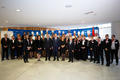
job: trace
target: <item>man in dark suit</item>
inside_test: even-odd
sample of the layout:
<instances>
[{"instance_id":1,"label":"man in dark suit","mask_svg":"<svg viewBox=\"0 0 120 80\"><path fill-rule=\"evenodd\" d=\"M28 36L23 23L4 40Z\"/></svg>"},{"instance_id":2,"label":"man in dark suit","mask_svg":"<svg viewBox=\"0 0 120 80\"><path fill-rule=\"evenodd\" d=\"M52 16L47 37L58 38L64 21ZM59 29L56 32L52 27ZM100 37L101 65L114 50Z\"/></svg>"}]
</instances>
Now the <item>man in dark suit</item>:
<instances>
[{"instance_id":1,"label":"man in dark suit","mask_svg":"<svg viewBox=\"0 0 120 80\"><path fill-rule=\"evenodd\" d=\"M109 35L107 34L106 33L105 38L103 42L103 45L105 53L106 61L106 66L110 66L110 58L111 46L111 40L109 39Z\"/></svg>"},{"instance_id":2,"label":"man in dark suit","mask_svg":"<svg viewBox=\"0 0 120 80\"><path fill-rule=\"evenodd\" d=\"M4 59L6 53L6 59L9 60L8 50L9 46L9 37L8 39L7 34L4 34L4 38L1 39L2 49L2 62Z\"/></svg>"},{"instance_id":3,"label":"man in dark suit","mask_svg":"<svg viewBox=\"0 0 120 80\"><path fill-rule=\"evenodd\" d=\"M26 39L24 36L23 43L23 51L24 55L23 56L24 63L28 63L29 62L28 59L28 55L30 51L30 47L31 49L30 44L29 37L30 36L26 35Z\"/></svg>"},{"instance_id":4,"label":"man in dark suit","mask_svg":"<svg viewBox=\"0 0 120 80\"><path fill-rule=\"evenodd\" d=\"M90 42L89 40L89 44L90 56L90 61L94 60L94 64L96 60L97 62L96 56L97 58L97 52L96 54L97 50L97 42L94 38L93 40L93 36L92 35ZM93 59L93 57L94 57L94 58Z\"/></svg>"},{"instance_id":5,"label":"man in dark suit","mask_svg":"<svg viewBox=\"0 0 120 80\"><path fill-rule=\"evenodd\" d=\"M45 61L47 61L47 57L50 62L51 54L50 56L50 51L52 47L52 42L50 38L49 39L49 34L46 34L46 37L44 45L45 43L44 47L45 46L44 48L46 52L46 56Z\"/></svg>"},{"instance_id":6,"label":"man in dark suit","mask_svg":"<svg viewBox=\"0 0 120 80\"><path fill-rule=\"evenodd\" d=\"M104 63L103 50L103 42L100 37L98 37L97 42L97 63L100 63L100 59L101 61L101 65L105 64Z\"/></svg>"},{"instance_id":7,"label":"man in dark suit","mask_svg":"<svg viewBox=\"0 0 120 80\"><path fill-rule=\"evenodd\" d=\"M15 38L13 35L12 38L10 41L10 45L11 55L11 59L15 59L15 51L16 47Z\"/></svg>"},{"instance_id":8,"label":"man in dark suit","mask_svg":"<svg viewBox=\"0 0 120 80\"><path fill-rule=\"evenodd\" d=\"M85 35L82 40L80 42L81 54L80 56L82 57L82 60L87 60L88 56L87 49L87 40L85 39Z\"/></svg>"},{"instance_id":9,"label":"man in dark suit","mask_svg":"<svg viewBox=\"0 0 120 80\"><path fill-rule=\"evenodd\" d=\"M116 64L117 66L119 61L118 56L119 45L119 41L116 39L115 40L115 35L112 35L111 48L111 63L113 63L113 61L114 55L116 60Z\"/></svg>"},{"instance_id":10,"label":"man in dark suit","mask_svg":"<svg viewBox=\"0 0 120 80\"><path fill-rule=\"evenodd\" d=\"M73 62L73 58L74 54L73 55L74 51L74 42L72 38L72 36L69 37L68 49L69 57L69 61L67 62Z\"/></svg>"},{"instance_id":11,"label":"man in dark suit","mask_svg":"<svg viewBox=\"0 0 120 80\"><path fill-rule=\"evenodd\" d=\"M58 37L57 38L57 34L55 34L52 42L53 48L52 46L53 50L54 62L56 59L56 55L57 57L57 61L59 61L59 58L58 51L60 48L60 41Z\"/></svg>"}]
</instances>

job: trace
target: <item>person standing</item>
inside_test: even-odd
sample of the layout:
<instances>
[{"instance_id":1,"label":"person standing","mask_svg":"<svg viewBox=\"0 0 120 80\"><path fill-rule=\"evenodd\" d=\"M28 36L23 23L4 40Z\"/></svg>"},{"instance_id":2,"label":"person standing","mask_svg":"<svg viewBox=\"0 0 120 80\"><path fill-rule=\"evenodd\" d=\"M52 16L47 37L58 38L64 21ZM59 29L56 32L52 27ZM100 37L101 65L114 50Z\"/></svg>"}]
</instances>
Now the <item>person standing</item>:
<instances>
[{"instance_id":1,"label":"person standing","mask_svg":"<svg viewBox=\"0 0 120 80\"><path fill-rule=\"evenodd\" d=\"M74 43L71 35L69 38L68 50L69 54L69 61L67 62L72 62L73 64L73 60L74 54L73 55L74 52Z\"/></svg>"},{"instance_id":2,"label":"person standing","mask_svg":"<svg viewBox=\"0 0 120 80\"><path fill-rule=\"evenodd\" d=\"M103 42L100 37L98 37L97 42L97 63L100 63L100 59L101 61L101 65L104 65L104 61L103 48Z\"/></svg>"},{"instance_id":3,"label":"person standing","mask_svg":"<svg viewBox=\"0 0 120 80\"><path fill-rule=\"evenodd\" d=\"M97 42L92 36L91 39L89 43L90 56L90 62L94 60L94 64L95 62L96 60L97 62L96 56L97 58L97 52L96 54L97 50Z\"/></svg>"},{"instance_id":4,"label":"person standing","mask_svg":"<svg viewBox=\"0 0 120 80\"><path fill-rule=\"evenodd\" d=\"M57 61L59 61L59 58L58 51L60 48L60 42L58 36L57 38L57 34L55 34L53 40L53 52L54 60L52 61L55 61L56 60L56 56L57 56Z\"/></svg>"},{"instance_id":5,"label":"person standing","mask_svg":"<svg viewBox=\"0 0 120 80\"><path fill-rule=\"evenodd\" d=\"M52 47L52 42L50 38L49 39L49 34L46 35L45 43L45 47L44 48L46 52L45 61L47 61L47 58L50 62L51 54L50 56L50 51Z\"/></svg>"},{"instance_id":6,"label":"person standing","mask_svg":"<svg viewBox=\"0 0 120 80\"><path fill-rule=\"evenodd\" d=\"M63 35L61 38L60 45L62 46L60 46L61 48L60 51L61 49L62 61L66 60L65 59L65 39Z\"/></svg>"},{"instance_id":7,"label":"person standing","mask_svg":"<svg viewBox=\"0 0 120 80\"><path fill-rule=\"evenodd\" d=\"M106 33L105 38L103 42L103 45L105 53L106 61L106 66L110 66L110 58L111 46L111 40L109 39L109 35L107 34Z\"/></svg>"},{"instance_id":8,"label":"person standing","mask_svg":"<svg viewBox=\"0 0 120 80\"><path fill-rule=\"evenodd\" d=\"M4 38L1 39L2 49L2 60L3 62L5 55L6 57L6 59L9 60L8 50L9 46L9 38L7 36L9 35L5 34L4 33Z\"/></svg>"},{"instance_id":9,"label":"person standing","mask_svg":"<svg viewBox=\"0 0 120 80\"><path fill-rule=\"evenodd\" d=\"M42 52L42 41L40 36L38 36L37 45L37 60L40 61L40 59Z\"/></svg>"},{"instance_id":10,"label":"person standing","mask_svg":"<svg viewBox=\"0 0 120 80\"><path fill-rule=\"evenodd\" d=\"M87 48L87 39L86 41L85 36L83 36L82 40L80 42L81 54L80 56L82 57L82 60L86 61L88 57Z\"/></svg>"},{"instance_id":11,"label":"person standing","mask_svg":"<svg viewBox=\"0 0 120 80\"><path fill-rule=\"evenodd\" d=\"M116 65L118 65L119 61L118 56L119 44L119 42L116 38L115 40L115 35L112 35L111 48L111 65L113 63L114 55L116 60Z\"/></svg>"},{"instance_id":12,"label":"person standing","mask_svg":"<svg viewBox=\"0 0 120 80\"><path fill-rule=\"evenodd\" d=\"M10 45L11 55L11 59L15 59L15 51L16 47L15 38L13 35L10 41Z\"/></svg>"},{"instance_id":13,"label":"person standing","mask_svg":"<svg viewBox=\"0 0 120 80\"><path fill-rule=\"evenodd\" d=\"M18 36L16 40L17 53L17 57L18 59L22 59L22 52L23 42L21 38L21 36Z\"/></svg>"}]
</instances>

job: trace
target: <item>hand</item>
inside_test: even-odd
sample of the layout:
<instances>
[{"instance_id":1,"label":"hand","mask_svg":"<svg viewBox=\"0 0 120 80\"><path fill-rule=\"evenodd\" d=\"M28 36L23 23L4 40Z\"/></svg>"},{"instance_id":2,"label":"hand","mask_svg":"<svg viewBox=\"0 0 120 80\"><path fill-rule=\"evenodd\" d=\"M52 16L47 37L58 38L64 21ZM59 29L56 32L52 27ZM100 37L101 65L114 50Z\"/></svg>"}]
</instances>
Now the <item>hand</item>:
<instances>
[{"instance_id":1,"label":"hand","mask_svg":"<svg viewBox=\"0 0 120 80\"><path fill-rule=\"evenodd\" d=\"M74 50L71 51L74 52Z\"/></svg>"},{"instance_id":2,"label":"hand","mask_svg":"<svg viewBox=\"0 0 120 80\"><path fill-rule=\"evenodd\" d=\"M107 47L106 49L105 47L105 51L108 51Z\"/></svg>"},{"instance_id":3,"label":"hand","mask_svg":"<svg viewBox=\"0 0 120 80\"><path fill-rule=\"evenodd\" d=\"M14 47L13 45L12 49L16 48Z\"/></svg>"},{"instance_id":4,"label":"hand","mask_svg":"<svg viewBox=\"0 0 120 80\"><path fill-rule=\"evenodd\" d=\"M4 46L4 48L7 48L7 46Z\"/></svg>"},{"instance_id":5,"label":"hand","mask_svg":"<svg viewBox=\"0 0 120 80\"><path fill-rule=\"evenodd\" d=\"M82 47L82 49L85 49L85 47Z\"/></svg>"},{"instance_id":6,"label":"hand","mask_svg":"<svg viewBox=\"0 0 120 80\"><path fill-rule=\"evenodd\" d=\"M67 52L69 51L67 50L66 50Z\"/></svg>"},{"instance_id":7,"label":"hand","mask_svg":"<svg viewBox=\"0 0 120 80\"><path fill-rule=\"evenodd\" d=\"M91 47L90 50L93 50Z\"/></svg>"},{"instance_id":8,"label":"hand","mask_svg":"<svg viewBox=\"0 0 120 80\"><path fill-rule=\"evenodd\" d=\"M60 49L60 47L57 48Z\"/></svg>"}]
</instances>

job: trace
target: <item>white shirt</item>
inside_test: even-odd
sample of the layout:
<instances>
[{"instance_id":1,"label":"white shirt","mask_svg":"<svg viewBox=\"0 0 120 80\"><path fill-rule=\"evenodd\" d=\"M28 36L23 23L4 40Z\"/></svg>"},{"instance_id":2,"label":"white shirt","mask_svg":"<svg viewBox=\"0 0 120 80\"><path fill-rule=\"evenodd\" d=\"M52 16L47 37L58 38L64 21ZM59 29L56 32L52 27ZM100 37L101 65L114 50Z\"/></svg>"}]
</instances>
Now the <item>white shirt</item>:
<instances>
[{"instance_id":1,"label":"white shirt","mask_svg":"<svg viewBox=\"0 0 120 80\"><path fill-rule=\"evenodd\" d=\"M84 45L85 41L84 39L82 42L82 45Z\"/></svg>"},{"instance_id":2,"label":"white shirt","mask_svg":"<svg viewBox=\"0 0 120 80\"><path fill-rule=\"evenodd\" d=\"M115 49L115 41L116 40L112 41L111 49Z\"/></svg>"}]
</instances>

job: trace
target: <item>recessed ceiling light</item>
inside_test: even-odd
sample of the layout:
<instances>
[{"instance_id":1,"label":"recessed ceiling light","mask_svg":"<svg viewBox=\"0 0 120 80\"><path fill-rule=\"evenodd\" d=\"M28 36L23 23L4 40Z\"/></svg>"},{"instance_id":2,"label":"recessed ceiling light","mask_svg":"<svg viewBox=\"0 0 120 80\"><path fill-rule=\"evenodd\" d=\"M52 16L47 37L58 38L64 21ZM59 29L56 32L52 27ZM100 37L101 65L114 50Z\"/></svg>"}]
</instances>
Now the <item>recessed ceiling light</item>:
<instances>
[{"instance_id":1,"label":"recessed ceiling light","mask_svg":"<svg viewBox=\"0 0 120 80\"><path fill-rule=\"evenodd\" d=\"M22 10L18 9L15 11L19 12Z\"/></svg>"},{"instance_id":2,"label":"recessed ceiling light","mask_svg":"<svg viewBox=\"0 0 120 80\"><path fill-rule=\"evenodd\" d=\"M65 2L65 8L71 8L72 6L72 2L70 0L69 2Z\"/></svg>"},{"instance_id":3,"label":"recessed ceiling light","mask_svg":"<svg viewBox=\"0 0 120 80\"><path fill-rule=\"evenodd\" d=\"M90 11L83 14L89 15L87 14L93 14L94 12L95 11Z\"/></svg>"}]
</instances>

